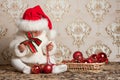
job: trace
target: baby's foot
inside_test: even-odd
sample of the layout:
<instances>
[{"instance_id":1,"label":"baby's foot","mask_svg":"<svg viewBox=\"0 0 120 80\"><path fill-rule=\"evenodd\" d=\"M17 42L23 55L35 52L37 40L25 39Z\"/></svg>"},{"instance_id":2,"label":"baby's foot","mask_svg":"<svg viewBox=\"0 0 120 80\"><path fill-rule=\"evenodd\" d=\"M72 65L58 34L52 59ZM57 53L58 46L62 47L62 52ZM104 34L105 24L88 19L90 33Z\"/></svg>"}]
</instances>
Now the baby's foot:
<instances>
[{"instance_id":1,"label":"baby's foot","mask_svg":"<svg viewBox=\"0 0 120 80\"><path fill-rule=\"evenodd\" d=\"M67 65L63 64L61 65L57 65L53 66L53 70L52 73L59 73L67 71Z\"/></svg>"},{"instance_id":2,"label":"baby's foot","mask_svg":"<svg viewBox=\"0 0 120 80\"><path fill-rule=\"evenodd\" d=\"M23 73L28 74L32 73L31 72L31 67L27 66L25 68L24 66Z\"/></svg>"}]
</instances>

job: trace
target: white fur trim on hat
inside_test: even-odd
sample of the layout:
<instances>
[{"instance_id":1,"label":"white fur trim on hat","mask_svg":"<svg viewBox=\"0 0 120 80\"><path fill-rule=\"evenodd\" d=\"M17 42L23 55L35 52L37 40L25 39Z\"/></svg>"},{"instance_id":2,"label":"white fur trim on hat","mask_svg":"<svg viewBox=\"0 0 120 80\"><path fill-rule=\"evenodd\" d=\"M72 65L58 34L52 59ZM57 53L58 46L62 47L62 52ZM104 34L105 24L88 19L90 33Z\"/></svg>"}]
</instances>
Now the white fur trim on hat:
<instances>
[{"instance_id":1,"label":"white fur trim on hat","mask_svg":"<svg viewBox=\"0 0 120 80\"><path fill-rule=\"evenodd\" d=\"M49 31L49 36L47 36L51 39L54 39L56 36L56 31L52 29L52 30Z\"/></svg>"},{"instance_id":2,"label":"white fur trim on hat","mask_svg":"<svg viewBox=\"0 0 120 80\"><path fill-rule=\"evenodd\" d=\"M18 28L23 31L32 31L43 30L48 29L48 23L47 19L43 18L42 19L34 21L30 20L20 20L18 23Z\"/></svg>"}]
</instances>

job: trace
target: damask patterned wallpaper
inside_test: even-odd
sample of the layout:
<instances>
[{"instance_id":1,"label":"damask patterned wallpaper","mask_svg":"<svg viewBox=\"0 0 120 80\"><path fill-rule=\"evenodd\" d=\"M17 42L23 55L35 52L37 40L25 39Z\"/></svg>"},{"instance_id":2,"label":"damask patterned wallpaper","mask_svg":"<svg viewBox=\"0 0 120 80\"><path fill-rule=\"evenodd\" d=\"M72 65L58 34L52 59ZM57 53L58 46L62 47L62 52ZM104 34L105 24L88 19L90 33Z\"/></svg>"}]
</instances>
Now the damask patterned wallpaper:
<instances>
[{"instance_id":1,"label":"damask patterned wallpaper","mask_svg":"<svg viewBox=\"0 0 120 80\"><path fill-rule=\"evenodd\" d=\"M120 0L0 0L0 64L9 64L12 53L9 49L9 44L12 39L17 31L16 22L21 18L23 13L28 7L32 7L36 5L40 5L45 12L50 18L54 27L58 33L58 37L56 38L57 50L56 60L59 62L63 60L64 59L70 59L72 54L77 50L79 50L83 53L84 57L87 57L92 54L97 52L102 51L106 53L110 61L120 61Z\"/></svg>"}]
</instances>

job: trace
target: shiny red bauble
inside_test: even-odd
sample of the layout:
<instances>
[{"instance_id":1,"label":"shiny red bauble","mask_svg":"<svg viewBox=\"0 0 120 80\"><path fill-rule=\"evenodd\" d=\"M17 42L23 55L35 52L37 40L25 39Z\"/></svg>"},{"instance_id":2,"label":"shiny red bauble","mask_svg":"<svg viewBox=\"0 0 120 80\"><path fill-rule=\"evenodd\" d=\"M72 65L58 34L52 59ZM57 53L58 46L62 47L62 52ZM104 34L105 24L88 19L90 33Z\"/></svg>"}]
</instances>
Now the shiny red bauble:
<instances>
[{"instance_id":1,"label":"shiny red bauble","mask_svg":"<svg viewBox=\"0 0 120 80\"><path fill-rule=\"evenodd\" d=\"M82 63L84 59L83 56L79 56L76 61L79 63Z\"/></svg>"},{"instance_id":2,"label":"shiny red bauble","mask_svg":"<svg viewBox=\"0 0 120 80\"><path fill-rule=\"evenodd\" d=\"M93 54L88 58L90 59L90 63L94 63L98 62L97 55L98 54Z\"/></svg>"},{"instance_id":3,"label":"shiny red bauble","mask_svg":"<svg viewBox=\"0 0 120 80\"><path fill-rule=\"evenodd\" d=\"M33 65L31 69L31 73L35 74L39 74L41 69L40 69L39 65L35 64L36 65Z\"/></svg>"},{"instance_id":4,"label":"shiny red bauble","mask_svg":"<svg viewBox=\"0 0 120 80\"><path fill-rule=\"evenodd\" d=\"M73 53L73 57L76 61L78 58L80 57L78 56L83 57L82 52L78 51L77 51Z\"/></svg>"},{"instance_id":5,"label":"shiny red bauble","mask_svg":"<svg viewBox=\"0 0 120 80\"><path fill-rule=\"evenodd\" d=\"M47 73L52 73L53 67L53 65L51 64L45 64L44 68L43 69L43 73L49 74Z\"/></svg>"},{"instance_id":6,"label":"shiny red bauble","mask_svg":"<svg viewBox=\"0 0 120 80\"><path fill-rule=\"evenodd\" d=\"M103 52L101 52L97 54L97 57L100 58L107 58L107 55Z\"/></svg>"},{"instance_id":7,"label":"shiny red bauble","mask_svg":"<svg viewBox=\"0 0 120 80\"><path fill-rule=\"evenodd\" d=\"M39 65L40 71L40 73L43 73L43 69L45 65L46 64L41 64Z\"/></svg>"},{"instance_id":8,"label":"shiny red bauble","mask_svg":"<svg viewBox=\"0 0 120 80\"><path fill-rule=\"evenodd\" d=\"M103 52L101 52L97 54L98 63L99 62L105 62L107 58L107 55Z\"/></svg>"},{"instance_id":9,"label":"shiny red bauble","mask_svg":"<svg viewBox=\"0 0 120 80\"><path fill-rule=\"evenodd\" d=\"M94 63L94 61L92 57L88 58L87 57L87 62L90 63Z\"/></svg>"}]
</instances>

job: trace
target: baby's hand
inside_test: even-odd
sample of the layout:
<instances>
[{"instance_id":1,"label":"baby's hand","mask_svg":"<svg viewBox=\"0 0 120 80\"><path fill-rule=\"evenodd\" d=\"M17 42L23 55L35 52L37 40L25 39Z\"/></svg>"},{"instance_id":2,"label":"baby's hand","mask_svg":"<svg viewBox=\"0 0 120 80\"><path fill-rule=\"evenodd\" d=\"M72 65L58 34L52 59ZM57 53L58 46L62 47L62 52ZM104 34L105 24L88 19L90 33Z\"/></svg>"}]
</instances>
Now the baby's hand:
<instances>
[{"instance_id":1,"label":"baby's hand","mask_svg":"<svg viewBox=\"0 0 120 80\"><path fill-rule=\"evenodd\" d=\"M19 51L22 52L26 49L26 46L24 44L20 44L18 47Z\"/></svg>"},{"instance_id":2,"label":"baby's hand","mask_svg":"<svg viewBox=\"0 0 120 80\"><path fill-rule=\"evenodd\" d=\"M53 49L53 45L51 41L46 47L48 51L51 51Z\"/></svg>"}]
</instances>

